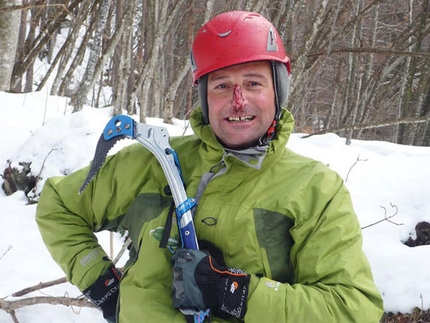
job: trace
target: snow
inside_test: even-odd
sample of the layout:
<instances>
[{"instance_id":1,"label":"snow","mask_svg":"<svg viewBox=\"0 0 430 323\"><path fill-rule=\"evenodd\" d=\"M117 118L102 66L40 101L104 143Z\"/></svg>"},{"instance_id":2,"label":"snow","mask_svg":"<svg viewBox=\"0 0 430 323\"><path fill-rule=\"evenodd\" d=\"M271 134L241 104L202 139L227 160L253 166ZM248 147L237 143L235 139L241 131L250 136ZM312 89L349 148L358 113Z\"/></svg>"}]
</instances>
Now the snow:
<instances>
[{"instance_id":1,"label":"snow","mask_svg":"<svg viewBox=\"0 0 430 323\"><path fill-rule=\"evenodd\" d=\"M386 312L409 312L415 307L428 309L430 305L430 246L408 247L401 243L414 235L415 225L421 221L430 221L430 148L398 145L386 142L353 140L350 146L345 145L345 139L332 133L303 139L303 134L291 134L288 147L299 153L321 161L336 171L344 178L351 193L354 205L362 227L369 226L363 229L363 248L371 265L376 283L383 296ZM40 191L49 176L66 175L88 164L92 159L97 141L112 112L111 108L97 109L86 107L80 112L72 114L67 98L49 96L45 93L12 94L0 92L1 111L0 146L0 172L6 168L9 160L17 167L20 161L31 162L32 173L43 177L36 190ZM28 205L26 196L20 191L8 197L0 189L0 299L10 301L19 299L11 296L14 292L33 285L63 277L63 273L52 259L42 241L35 222L35 205ZM100 323L105 322L98 310L87 308L71 308L60 305L30 305L15 311L20 323L77 322ZM81 293L72 285L66 283L35 292L25 296L77 296ZM175 125L165 125L172 136L192 133L185 120L175 120ZM104 232L97 235L102 246L109 252L109 233ZM114 254L120 250L123 241L119 235L114 235ZM0 323L12 322L11 316L0 309ZM147 123L161 125L161 119L149 118ZM125 255L120 261L119 266L125 262ZM130 144L126 140L121 145Z\"/></svg>"}]
</instances>

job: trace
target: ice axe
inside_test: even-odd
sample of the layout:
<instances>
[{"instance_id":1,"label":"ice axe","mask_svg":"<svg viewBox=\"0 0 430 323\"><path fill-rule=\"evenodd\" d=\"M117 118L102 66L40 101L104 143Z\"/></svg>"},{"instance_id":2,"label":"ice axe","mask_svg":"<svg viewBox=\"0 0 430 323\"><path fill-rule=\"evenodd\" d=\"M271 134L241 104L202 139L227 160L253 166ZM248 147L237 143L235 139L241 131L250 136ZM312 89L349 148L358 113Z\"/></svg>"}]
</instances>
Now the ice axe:
<instances>
[{"instance_id":1,"label":"ice axe","mask_svg":"<svg viewBox=\"0 0 430 323\"><path fill-rule=\"evenodd\" d=\"M199 249L198 243L191 210L196 204L195 198L187 198L184 186L178 157L176 153L171 147L169 143L169 134L165 127L149 125L136 122L130 116L122 115L117 115L110 120L105 127L99 139L97 144L94 158L88 174L78 193L81 194L95 176L104 163L107 155L110 150L119 140L127 138L135 139L152 153L156 158L161 166L166 177L171 191L176 209L177 220L182 244L182 247L189 249ZM206 316L209 316L210 311L181 310L185 315L194 315L194 322L204 322Z\"/></svg>"},{"instance_id":2,"label":"ice axe","mask_svg":"<svg viewBox=\"0 0 430 323\"><path fill-rule=\"evenodd\" d=\"M169 135L167 129L161 126L156 126L139 123L134 120L129 116L123 115L116 115L106 125L97 143L94 159L88 174L83 184L79 190L79 195L83 192L102 166L109 151L119 140L126 138L135 139L152 153L156 158L161 166L166 177L174 200L180 235L183 247L190 249L198 249L198 245L191 209L196 205L195 198L188 198L186 194L181 174L179 160L176 153L171 147L169 143Z\"/></svg>"}]
</instances>

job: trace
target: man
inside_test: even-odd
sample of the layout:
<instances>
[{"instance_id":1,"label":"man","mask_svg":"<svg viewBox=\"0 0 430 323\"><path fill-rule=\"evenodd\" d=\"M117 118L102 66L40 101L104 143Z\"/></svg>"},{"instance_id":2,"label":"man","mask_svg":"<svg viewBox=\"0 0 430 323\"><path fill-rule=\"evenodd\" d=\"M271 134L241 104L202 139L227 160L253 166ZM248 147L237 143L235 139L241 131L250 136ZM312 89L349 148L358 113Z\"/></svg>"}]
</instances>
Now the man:
<instances>
[{"instance_id":1,"label":"man","mask_svg":"<svg viewBox=\"0 0 430 323\"><path fill-rule=\"evenodd\" d=\"M99 307L109 322L131 323L142 322L192 322L200 314L210 316L206 321L216 322L339 323L377 323L383 312L381 297L373 281L369 265L362 251L362 235L349 195L340 176L320 163L296 154L285 147L293 126L293 117L282 106L287 97L290 63L275 27L259 14L239 11L220 14L201 27L192 46L192 62L194 82L199 88L201 107L192 112L191 122L195 136L171 138L171 144L179 156L188 196L197 198L197 206L194 213L196 230L202 251L180 249L177 225L170 225L172 198L167 187L167 181L156 159L139 144L129 146L108 159L95 178L80 197L77 193L88 172L88 167L63 178L53 178L46 181L37 210L37 221L45 242L54 258L67 274L68 279ZM123 273L116 270L98 243L92 232L106 230L127 230L133 242L130 259ZM170 237L168 244L160 244L161 236Z\"/></svg>"}]
</instances>

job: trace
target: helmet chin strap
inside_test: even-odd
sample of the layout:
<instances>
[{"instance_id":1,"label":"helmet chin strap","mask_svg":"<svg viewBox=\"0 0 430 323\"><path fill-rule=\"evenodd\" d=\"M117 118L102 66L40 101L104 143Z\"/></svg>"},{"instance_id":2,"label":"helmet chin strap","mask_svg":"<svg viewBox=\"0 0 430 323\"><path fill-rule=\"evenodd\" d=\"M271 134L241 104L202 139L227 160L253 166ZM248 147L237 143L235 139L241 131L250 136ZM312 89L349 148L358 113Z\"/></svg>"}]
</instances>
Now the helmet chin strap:
<instances>
[{"instance_id":1,"label":"helmet chin strap","mask_svg":"<svg viewBox=\"0 0 430 323\"><path fill-rule=\"evenodd\" d=\"M268 129L266 133L258 140L258 145L256 146L264 146L269 144L271 140L275 137L276 133L276 129L278 122L276 119L274 119L271 125Z\"/></svg>"},{"instance_id":2,"label":"helmet chin strap","mask_svg":"<svg viewBox=\"0 0 430 323\"><path fill-rule=\"evenodd\" d=\"M272 139L276 136L276 128L282 112L281 105L279 101L278 86L278 70L275 61L271 61L272 72L273 80L273 85L275 97L275 114L274 119L272 122L265 135L259 139L259 144L261 145L265 145L269 144Z\"/></svg>"}]
</instances>

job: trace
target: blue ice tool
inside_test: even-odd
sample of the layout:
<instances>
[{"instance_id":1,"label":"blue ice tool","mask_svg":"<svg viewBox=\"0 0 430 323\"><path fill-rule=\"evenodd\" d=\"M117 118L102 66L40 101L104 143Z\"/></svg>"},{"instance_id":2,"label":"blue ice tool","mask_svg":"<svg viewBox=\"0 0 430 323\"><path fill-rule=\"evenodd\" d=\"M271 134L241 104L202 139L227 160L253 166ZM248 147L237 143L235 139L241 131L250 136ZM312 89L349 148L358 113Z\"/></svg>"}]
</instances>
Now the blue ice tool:
<instances>
[{"instance_id":1,"label":"blue ice tool","mask_svg":"<svg viewBox=\"0 0 430 323\"><path fill-rule=\"evenodd\" d=\"M197 202L192 198L187 198L180 169L179 160L176 153L171 147L169 143L169 135L167 129L163 127L144 124L134 121L130 116L122 115L118 115L113 117L107 124L98 142L93 162L87 177L79 191L80 195L97 173L102 166L109 151L115 144L119 140L126 138L135 139L151 152L156 158L160 164L167 179L174 200L182 244L183 248L194 249L198 249L198 244L193 221L191 210Z\"/></svg>"},{"instance_id":2,"label":"blue ice tool","mask_svg":"<svg viewBox=\"0 0 430 323\"><path fill-rule=\"evenodd\" d=\"M166 128L160 126L156 126L139 123L133 120L130 116L123 115L119 115L112 118L107 124L97 144L94 159L87 177L79 191L80 195L97 173L102 166L110 149L114 146L116 142L122 139L127 138L135 139L151 152L156 158L160 164L167 179L175 204L179 230L183 247L189 249L199 249L191 209L197 204L193 198L187 198L182 177L178 156L169 143L169 135ZM182 312L187 315L194 315L194 323L203 323L206 317L211 315L209 310L197 312L193 310L183 310Z\"/></svg>"}]
</instances>

